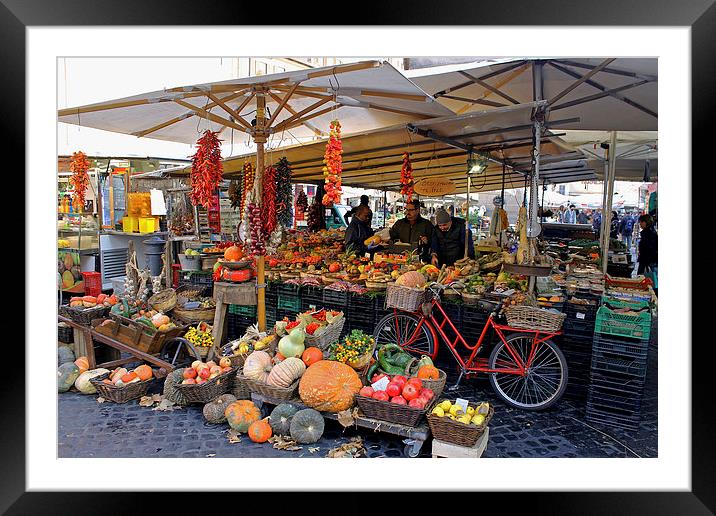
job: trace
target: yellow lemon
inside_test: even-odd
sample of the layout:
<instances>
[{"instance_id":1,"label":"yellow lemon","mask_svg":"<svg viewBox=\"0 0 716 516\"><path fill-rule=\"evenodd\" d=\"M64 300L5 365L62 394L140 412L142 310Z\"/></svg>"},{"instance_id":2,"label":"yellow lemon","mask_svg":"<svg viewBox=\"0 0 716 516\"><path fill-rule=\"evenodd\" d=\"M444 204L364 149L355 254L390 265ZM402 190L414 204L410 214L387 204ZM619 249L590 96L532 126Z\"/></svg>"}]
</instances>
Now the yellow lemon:
<instances>
[{"instance_id":1,"label":"yellow lemon","mask_svg":"<svg viewBox=\"0 0 716 516\"><path fill-rule=\"evenodd\" d=\"M445 412L444 411L441 407L437 406L433 409L432 414L436 415L440 417L444 417L445 416Z\"/></svg>"},{"instance_id":2,"label":"yellow lemon","mask_svg":"<svg viewBox=\"0 0 716 516\"><path fill-rule=\"evenodd\" d=\"M472 417L471 422L476 425L478 426L483 424L485 419L486 418L482 415L479 414Z\"/></svg>"},{"instance_id":3,"label":"yellow lemon","mask_svg":"<svg viewBox=\"0 0 716 516\"><path fill-rule=\"evenodd\" d=\"M450 413L455 416L458 416L463 414L463 409L458 405L453 405L450 409Z\"/></svg>"},{"instance_id":4,"label":"yellow lemon","mask_svg":"<svg viewBox=\"0 0 716 516\"><path fill-rule=\"evenodd\" d=\"M469 415L463 415L456 419L460 422L467 425L470 424L471 418Z\"/></svg>"},{"instance_id":5,"label":"yellow lemon","mask_svg":"<svg viewBox=\"0 0 716 516\"><path fill-rule=\"evenodd\" d=\"M472 416L474 415L475 411L476 410L472 407L468 406L467 411L466 409L466 414Z\"/></svg>"},{"instance_id":6,"label":"yellow lemon","mask_svg":"<svg viewBox=\"0 0 716 516\"><path fill-rule=\"evenodd\" d=\"M451 402L448 400L443 400L438 406L445 412L449 412L452 406Z\"/></svg>"}]
</instances>

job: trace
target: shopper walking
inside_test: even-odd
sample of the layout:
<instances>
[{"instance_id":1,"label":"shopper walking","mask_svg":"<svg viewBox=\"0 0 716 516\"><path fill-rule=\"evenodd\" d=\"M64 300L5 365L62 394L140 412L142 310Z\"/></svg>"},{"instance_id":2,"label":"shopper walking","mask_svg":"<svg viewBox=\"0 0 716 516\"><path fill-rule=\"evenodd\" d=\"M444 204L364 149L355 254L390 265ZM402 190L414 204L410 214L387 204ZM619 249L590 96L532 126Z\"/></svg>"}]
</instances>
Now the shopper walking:
<instances>
[{"instance_id":1,"label":"shopper walking","mask_svg":"<svg viewBox=\"0 0 716 516\"><path fill-rule=\"evenodd\" d=\"M589 222L589 218L586 210L582 210L578 211L577 216L577 223L582 224L588 224Z\"/></svg>"},{"instance_id":2,"label":"shopper walking","mask_svg":"<svg viewBox=\"0 0 716 516\"><path fill-rule=\"evenodd\" d=\"M574 209L574 205L570 205L568 209L564 212L564 218L563 222L567 224L575 224L576 222L576 213Z\"/></svg>"},{"instance_id":3,"label":"shopper walking","mask_svg":"<svg viewBox=\"0 0 716 516\"><path fill-rule=\"evenodd\" d=\"M626 243L627 248L630 252L632 245L632 237L636 220L635 215L629 214L627 213L621 220L619 224L619 233L622 241Z\"/></svg>"},{"instance_id":4,"label":"shopper walking","mask_svg":"<svg viewBox=\"0 0 716 516\"><path fill-rule=\"evenodd\" d=\"M594 232L598 235L599 235L601 230L602 216L601 211L600 209L595 209L597 210L593 213L592 222L592 227Z\"/></svg>"},{"instance_id":5,"label":"shopper walking","mask_svg":"<svg viewBox=\"0 0 716 516\"><path fill-rule=\"evenodd\" d=\"M639 218L639 225L641 229L638 250L638 267L637 274L643 274L651 279L654 285L655 292L657 292L658 285L657 278L658 250L658 235L654 227L653 218L649 215L641 215Z\"/></svg>"}]
</instances>

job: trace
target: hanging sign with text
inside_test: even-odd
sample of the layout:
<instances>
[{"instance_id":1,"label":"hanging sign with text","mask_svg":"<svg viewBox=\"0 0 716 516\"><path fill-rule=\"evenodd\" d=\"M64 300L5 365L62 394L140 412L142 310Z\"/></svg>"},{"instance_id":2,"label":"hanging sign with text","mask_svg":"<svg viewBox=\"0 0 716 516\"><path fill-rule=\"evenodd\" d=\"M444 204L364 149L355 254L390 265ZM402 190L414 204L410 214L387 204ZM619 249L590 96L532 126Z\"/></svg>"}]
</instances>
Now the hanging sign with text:
<instances>
[{"instance_id":1,"label":"hanging sign with text","mask_svg":"<svg viewBox=\"0 0 716 516\"><path fill-rule=\"evenodd\" d=\"M450 179L444 178L426 178L417 182L414 187L414 191L420 195L433 197L447 195L452 193L456 190L456 186Z\"/></svg>"}]
</instances>

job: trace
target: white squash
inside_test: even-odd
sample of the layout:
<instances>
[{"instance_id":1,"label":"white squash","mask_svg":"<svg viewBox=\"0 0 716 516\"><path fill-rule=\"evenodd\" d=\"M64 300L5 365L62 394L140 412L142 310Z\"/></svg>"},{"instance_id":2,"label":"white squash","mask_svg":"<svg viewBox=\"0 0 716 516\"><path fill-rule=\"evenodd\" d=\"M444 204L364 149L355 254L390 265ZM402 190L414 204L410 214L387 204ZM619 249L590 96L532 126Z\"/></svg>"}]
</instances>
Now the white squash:
<instances>
[{"instance_id":1,"label":"white squash","mask_svg":"<svg viewBox=\"0 0 716 516\"><path fill-rule=\"evenodd\" d=\"M95 387L90 381L90 379L101 375L109 372L109 370L102 368L95 369L86 371L79 375L75 382L75 387L79 391L84 394L93 394L97 392Z\"/></svg>"}]
</instances>

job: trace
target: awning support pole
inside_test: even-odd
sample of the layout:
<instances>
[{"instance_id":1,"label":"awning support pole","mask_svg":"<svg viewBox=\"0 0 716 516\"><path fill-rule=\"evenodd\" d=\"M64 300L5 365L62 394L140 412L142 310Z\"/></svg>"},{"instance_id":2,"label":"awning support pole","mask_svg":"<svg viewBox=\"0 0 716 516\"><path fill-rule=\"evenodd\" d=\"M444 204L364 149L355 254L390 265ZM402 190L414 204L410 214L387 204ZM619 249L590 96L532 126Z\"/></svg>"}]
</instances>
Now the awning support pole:
<instances>
[{"instance_id":1,"label":"awning support pole","mask_svg":"<svg viewBox=\"0 0 716 516\"><path fill-rule=\"evenodd\" d=\"M470 144L468 151L468 157L466 173L467 179L467 193L466 197L467 203L466 215L465 232L465 245L464 258L468 258L468 252L470 235L469 222L470 206L471 184L471 180L470 171L473 155L473 148Z\"/></svg>"},{"instance_id":2,"label":"awning support pole","mask_svg":"<svg viewBox=\"0 0 716 516\"><path fill-rule=\"evenodd\" d=\"M264 163L264 143L266 142L265 127L266 120L265 115L266 100L263 92L257 92L256 98L257 102L256 119L256 127L253 135L255 143L257 144L257 165L255 173L255 189L257 196L257 202L261 203L263 184L262 186ZM257 321L259 331L266 331L265 281L265 257L262 255L257 257Z\"/></svg>"},{"instance_id":3,"label":"awning support pole","mask_svg":"<svg viewBox=\"0 0 716 516\"><path fill-rule=\"evenodd\" d=\"M609 158L607 182L607 196L602 219L602 233L603 237L601 261L602 265L602 271L606 274L608 266L608 261L610 241L611 216L614 187L616 172L615 168L616 164L616 131L611 131L609 149Z\"/></svg>"}]
</instances>

